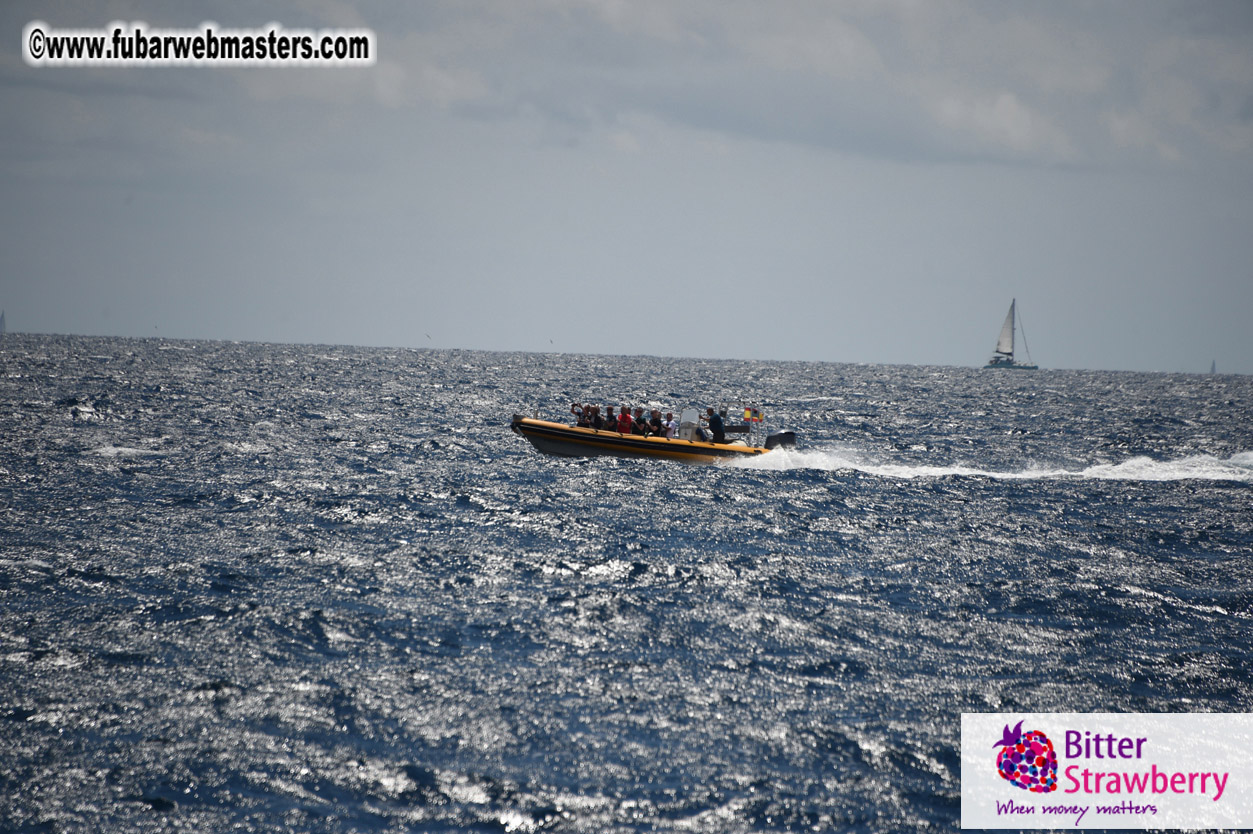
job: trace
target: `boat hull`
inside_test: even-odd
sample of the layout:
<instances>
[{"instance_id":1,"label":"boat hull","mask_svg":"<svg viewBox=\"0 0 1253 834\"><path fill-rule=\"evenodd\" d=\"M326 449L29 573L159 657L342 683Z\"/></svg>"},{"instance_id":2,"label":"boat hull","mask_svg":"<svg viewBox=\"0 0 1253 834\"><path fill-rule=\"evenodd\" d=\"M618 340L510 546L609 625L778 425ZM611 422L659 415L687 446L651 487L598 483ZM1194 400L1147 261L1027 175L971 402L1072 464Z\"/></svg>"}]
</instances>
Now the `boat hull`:
<instances>
[{"instance_id":1,"label":"boat hull","mask_svg":"<svg viewBox=\"0 0 1253 834\"><path fill-rule=\"evenodd\" d=\"M984 366L984 369L1030 370L1038 370L1038 366L1034 364L1016 362L1012 361L993 361Z\"/></svg>"},{"instance_id":2,"label":"boat hull","mask_svg":"<svg viewBox=\"0 0 1253 834\"><path fill-rule=\"evenodd\" d=\"M510 429L528 440L540 452L551 455L571 457L607 456L631 458L658 458L694 463L707 463L756 457L769 451L765 448L736 443L728 444L624 434L614 431L575 427L562 424L514 415Z\"/></svg>"}]
</instances>

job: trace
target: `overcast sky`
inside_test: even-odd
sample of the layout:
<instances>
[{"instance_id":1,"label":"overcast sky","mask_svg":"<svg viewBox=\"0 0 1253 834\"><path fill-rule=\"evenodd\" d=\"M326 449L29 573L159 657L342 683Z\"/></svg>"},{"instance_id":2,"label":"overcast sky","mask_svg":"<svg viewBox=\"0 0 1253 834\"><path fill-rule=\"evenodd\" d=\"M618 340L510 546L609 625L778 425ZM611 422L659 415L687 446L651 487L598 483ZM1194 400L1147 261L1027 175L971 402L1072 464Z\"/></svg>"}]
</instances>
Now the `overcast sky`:
<instances>
[{"instance_id":1,"label":"overcast sky","mask_svg":"<svg viewBox=\"0 0 1253 834\"><path fill-rule=\"evenodd\" d=\"M344 344L976 366L988 359L1010 300L1016 296L1032 358L1043 367L1142 370L1253 372L1253 2L857 2L582 0L394 3L5 3L0 15L7 42L0 66L0 301L11 331ZM21 59L21 29L35 19L57 28L102 28L114 21L142 21L153 27L366 27L377 35L378 62L370 68L30 68Z\"/></svg>"}]
</instances>

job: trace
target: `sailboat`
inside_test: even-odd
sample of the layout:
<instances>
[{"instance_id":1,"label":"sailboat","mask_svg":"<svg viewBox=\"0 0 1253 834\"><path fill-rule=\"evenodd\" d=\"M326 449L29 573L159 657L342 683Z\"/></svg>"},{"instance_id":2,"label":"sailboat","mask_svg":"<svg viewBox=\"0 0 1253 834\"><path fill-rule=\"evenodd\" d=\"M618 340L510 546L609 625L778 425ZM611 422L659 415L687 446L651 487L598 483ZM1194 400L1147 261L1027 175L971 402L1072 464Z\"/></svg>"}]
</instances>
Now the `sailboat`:
<instances>
[{"instance_id":1,"label":"sailboat","mask_svg":"<svg viewBox=\"0 0 1253 834\"><path fill-rule=\"evenodd\" d=\"M1024 349L1027 349L1028 361L1022 362L1015 359L1016 314L1016 299L1013 299L999 335L995 351L985 368L1007 368L1025 370L1035 370L1039 367L1031 362L1024 335Z\"/></svg>"}]
</instances>

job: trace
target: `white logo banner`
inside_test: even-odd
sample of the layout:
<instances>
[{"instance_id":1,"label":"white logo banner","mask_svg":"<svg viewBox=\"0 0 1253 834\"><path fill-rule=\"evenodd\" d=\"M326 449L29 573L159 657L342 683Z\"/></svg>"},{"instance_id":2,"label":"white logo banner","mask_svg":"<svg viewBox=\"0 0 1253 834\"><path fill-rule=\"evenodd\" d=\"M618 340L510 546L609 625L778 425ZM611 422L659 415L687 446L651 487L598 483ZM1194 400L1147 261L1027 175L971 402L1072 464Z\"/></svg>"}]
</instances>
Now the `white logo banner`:
<instances>
[{"instance_id":1,"label":"white logo banner","mask_svg":"<svg viewBox=\"0 0 1253 834\"><path fill-rule=\"evenodd\" d=\"M1039 713L963 713L961 723L961 827L983 829L1152 829L1253 827L1253 714Z\"/></svg>"}]
</instances>

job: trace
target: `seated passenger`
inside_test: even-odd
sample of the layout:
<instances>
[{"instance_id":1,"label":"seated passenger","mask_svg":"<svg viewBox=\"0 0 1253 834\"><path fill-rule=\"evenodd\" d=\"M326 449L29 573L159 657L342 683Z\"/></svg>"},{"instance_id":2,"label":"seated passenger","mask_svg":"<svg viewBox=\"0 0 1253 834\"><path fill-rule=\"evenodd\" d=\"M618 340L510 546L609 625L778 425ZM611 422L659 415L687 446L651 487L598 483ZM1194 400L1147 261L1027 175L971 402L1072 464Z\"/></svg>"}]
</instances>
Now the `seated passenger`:
<instances>
[{"instance_id":1,"label":"seated passenger","mask_svg":"<svg viewBox=\"0 0 1253 834\"><path fill-rule=\"evenodd\" d=\"M617 431L623 434L628 434L632 433L633 422L631 417L630 408L625 405L621 407L618 419Z\"/></svg>"},{"instance_id":2,"label":"seated passenger","mask_svg":"<svg viewBox=\"0 0 1253 834\"><path fill-rule=\"evenodd\" d=\"M632 433L637 435L646 436L649 431L649 424L641 407L634 408L634 416Z\"/></svg>"},{"instance_id":3,"label":"seated passenger","mask_svg":"<svg viewBox=\"0 0 1253 834\"><path fill-rule=\"evenodd\" d=\"M679 425L678 421L675 420L671 412L666 412L664 423L665 429L665 436L672 439L677 437Z\"/></svg>"},{"instance_id":4,"label":"seated passenger","mask_svg":"<svg viewBox=\"0 0 1253 834\"><path fill-rule=\"evenodd\" d=\"M603 428L609 431L617 431L617 417L615 413L614 406L610 405L608 406Z\"/></svg>"},{"instance_id":5,"label":"seated passenger","mask_svg":"<svg viewBox=\"0 0 1253 834\"><path fill-rule=\"evenodd\" d=\"M666 435L665 425L662 420L661 413L658 409L653 409L651 413L651 417L649 421L649 433L654 436L662 437Z\"/></svg>"}]
</instances>

